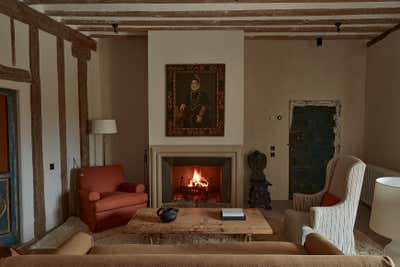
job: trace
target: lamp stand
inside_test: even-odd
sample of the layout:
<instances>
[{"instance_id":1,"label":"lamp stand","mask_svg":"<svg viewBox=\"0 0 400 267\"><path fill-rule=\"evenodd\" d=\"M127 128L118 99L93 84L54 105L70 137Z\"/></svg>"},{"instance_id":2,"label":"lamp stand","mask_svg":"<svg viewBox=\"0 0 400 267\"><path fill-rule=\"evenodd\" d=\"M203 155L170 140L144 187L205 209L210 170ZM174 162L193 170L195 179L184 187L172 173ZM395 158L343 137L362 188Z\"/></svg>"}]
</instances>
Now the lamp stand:
<instances>
[{"instance_id":1,"label":"lamp stand","mask_svg":"<svg viewBox=\"0 0 400 267\"><path fill-rule=\"evenodd\" d=\"M384 251L384 255L386 255L390 257L394 262L397 265L395 266L400 265L400 242L395 240L392 240L389 244L385 246Z\"/></svg>"},{"instance_id":2,"label":"lamp stand","mask_svg":"<svg viewBox=\"0 0 400 267\"><path fill-rule=\"evenodd\" d=\"M103 166L106 166L106 136L104 133L102 136L103 141L102 139L103 143Z\"/></svg>"}]
</instances>

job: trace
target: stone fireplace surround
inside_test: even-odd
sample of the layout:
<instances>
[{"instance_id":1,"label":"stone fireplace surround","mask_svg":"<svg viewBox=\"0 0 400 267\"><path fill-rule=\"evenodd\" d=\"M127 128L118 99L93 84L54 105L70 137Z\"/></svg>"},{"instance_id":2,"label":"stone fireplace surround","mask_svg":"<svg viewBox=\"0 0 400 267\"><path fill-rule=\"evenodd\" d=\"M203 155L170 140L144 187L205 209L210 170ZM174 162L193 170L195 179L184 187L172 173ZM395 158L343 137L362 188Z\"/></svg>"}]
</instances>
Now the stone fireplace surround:
<instances>
[{"instance_id":1,"label":"stone fireplace surround","mask_svg":"<svg viewBox=\"0 0 400 267\"><path fill-rule=\"evenodd\" d=\"M243 172L243 167L242 146L212 145L198 145L194 146L182 145L164 145L160 146L150 146L149 169L149 188L150 206L154 208L160 207L163 205L162 196L162 159L166 157L224 157L231 158L232 162L231 193L231 207L243 207L243 189L244 185Z\"/></svg>"}]
</instances>

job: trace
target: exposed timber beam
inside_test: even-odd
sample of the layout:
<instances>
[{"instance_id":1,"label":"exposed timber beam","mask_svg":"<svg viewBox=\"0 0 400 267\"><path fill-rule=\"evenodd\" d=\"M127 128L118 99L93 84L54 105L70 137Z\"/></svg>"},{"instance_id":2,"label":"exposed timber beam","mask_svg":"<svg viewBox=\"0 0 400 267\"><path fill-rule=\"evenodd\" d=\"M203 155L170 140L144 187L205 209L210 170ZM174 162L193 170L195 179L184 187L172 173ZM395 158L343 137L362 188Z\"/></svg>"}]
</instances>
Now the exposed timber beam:
<instances>
[{"instance_id":1,"label":"exposed timber beam","mask_svg":"<svg viewBox=\"0 0 400 267\"><path fill-rule=\"evenodd\" d=\"M5 66L0 64L0 79L9 80L19 82L27 82L27 83L31 82L31 76L29 71L21 69L9 67Z\"/></svg>"},{"instance_id":2,"label":"exposed timber beam","mask_svg":"<svg viewBox=\"0 0 400 267\"><path fill-rule=\"evenodd\" d=\"M257 26L280 25L332 25L338 21L344 25L349 24L395 24L400 23L400 18L374 18L370 19L365 19L287 19L283 20L279 19L269 20L111 20L69 19L63 19L61 22L67 25L79 25L83 26L98 25L110 25L114 24L136 26Z\"/></svg>"},{"instance_id":3,"label":"exposed timber beam","mask_svg":"<svg viewBox=\"0 0 400 267\"><path fill-rule=\"evenodd\" d=\"M0 13L1 13L25 23L36 27L40 29L56 36L89 48L95 51L97 46L94 40L65 25L64 25L49 17L31 8L25 4L16 0L0 0Z\"/></svg>"},{"instance_id":4,"label":"exposed timber beam","mask_svg":"<svg viewBox=\"0 0 400 267\"><path fill-rule=\"evenodd\" d=\"M390 14L400 14L400 7L383 7L379 8L347 8L299 9L274 9L252 10L198 10L176 11L82 11L76 10L72 11L56 10L49 10L45 11L45 15L63 17L68 16L101 17L153 17L157 18L164 17L181 18L202 17L259 17L304 16L329 16L352 15L367 15Z\"/></svg>"},{"instance_id":5,"label":"exposed timber beam","mask_svg":"<svg viewBox=\"0 0 400 267\"><path fill-rule=\"evenodd\" d=\"M164 4L175 4L179 3L183 4L190 3L306 3L321 2L325 3L329 3L338 2L338 0L24 0L23 2L27 4L99 4L103 3L116 4L138 4L136 3L147 4L157 3ZM342 0L339 2L389 2L394 0Z\"/></svg>"},{"instance_id":6,"label":"exposed timber beam","mask_svg":"<svg viewBox=\"0 0 400 267\"><path fill-rule=\"evenodd\" d=\"M246 41L247 40L314 40L318 37L320 37L324 39L325 40L353 40L357 39L366 40L375 36L373 35L317 35L319 36L311 35L279 35L259 35L253 36L255 35L251 36L245 36Z\"/></svg>"},{"instance_id":7,"label":"exposed timber beam","mask_svg":"<svg viewBox=\"0 0 400 267\"><path fill-rule=\"evenodd\" d=\"M337 32L336 27L301 27L296 26L292 27L120 27L117 32L145 32L153 30L214 30L242 30L245 32ZM378 26L373 26L371 27L342 27L340 32L382 32L388 29L390 27ZM111 27L79 27L78 30L84 32L112 32L115 30Z\"/></svg>"},{"instance_id":8,"label":"exposed timber beam","mask_svg":"<svg viewBox=\"0 0 400 267\"><path fill-rule=\"evenodd\" d=\"M387 30L378 36L377 36L371 40L367 43L367 47L369 47L384 39L389 35L394 32L400 30L400 24L397 24L397 25Z\"/></svg>"}]
</instances>

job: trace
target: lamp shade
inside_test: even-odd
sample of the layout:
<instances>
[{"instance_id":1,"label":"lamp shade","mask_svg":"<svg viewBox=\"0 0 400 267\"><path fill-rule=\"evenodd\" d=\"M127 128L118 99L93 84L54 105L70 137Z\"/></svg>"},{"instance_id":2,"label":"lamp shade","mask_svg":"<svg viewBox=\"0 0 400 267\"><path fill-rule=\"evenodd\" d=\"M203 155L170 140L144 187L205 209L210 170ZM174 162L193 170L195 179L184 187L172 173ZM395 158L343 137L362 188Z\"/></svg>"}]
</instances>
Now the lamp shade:
<instances>
[{"instance_id":1,"label":"lamp shade","mask_svg":"<svg viewBox=\"0 0 400 267\"><path fill-rule=\"evenodd\" d=\"M116 120L112 119L104 119L100 120L92 120L92 125L91 132L94 134L112 134L117 133L117 129Z\"/></svg>"},{"instance_id":2,"label":"lamp shade","mask_svg":"<svg viewBox=\"0 0 400 267\"><path fill-rule=\"evenodd\" d=\"M370 228L376 232L388 238L399 241L400 239L400 177L385 177L376 179L374 195L371 214L370 224Z\"/></svg>"}]
</instances>

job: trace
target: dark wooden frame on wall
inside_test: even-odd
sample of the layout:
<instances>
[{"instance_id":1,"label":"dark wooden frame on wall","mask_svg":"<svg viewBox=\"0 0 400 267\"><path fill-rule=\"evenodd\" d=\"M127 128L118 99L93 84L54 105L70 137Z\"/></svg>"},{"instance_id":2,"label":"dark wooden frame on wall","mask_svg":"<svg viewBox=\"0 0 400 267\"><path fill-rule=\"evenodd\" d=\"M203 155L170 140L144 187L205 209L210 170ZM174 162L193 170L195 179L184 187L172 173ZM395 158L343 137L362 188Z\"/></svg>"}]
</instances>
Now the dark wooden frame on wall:
<instances>
[{"instance_id":1,"label":"dark wooden frame on wall","mask_svg":"<svg viewBox=\"0 0 400 267\"><path fill-rule=\"evenodd\" d=\"M18 20L29 25L29 38L30 70L26 70L13 67L5 66L0 64L0 79L12 81L30 83L31 85L31 106L32 150L34 196L34 231L35 239L41 238L46 232L46 216L45 211L44 188L43 150L42 137L42 120L41 97L40 68L39 45L39 29L54 35L57 37L57 57L59 101L60 111L59 117L60 127L60 148L61 172L63 200L63 219L69 214L67 188L68 184L66 154L65 90L65 80L64 49L63 40L73 42L72 53L77 59L78 65L78 77L80 129L81 147L81 166L88 166L89 162L88 112L87 81L87 61L90 60L90 50L97 50L97 43L92 39L62 24L16 0L0 0L0 13L10 17L10 30L13 53L15 53L15 39L14 19ZM16 63L16 55L12 53L12 64Z\"/></svg>"},{"instance_id":2,"label":"dark wooden frame on wall","mask_svg":"<svg viewBox=\"0 0 400 267\"><path fill-rule=\"evenodd\" d=\"M166 136L172 137L185 136L224 136L225 114L225 64L176 64L172 65L166 65ZM177 86L176 77L178 73L187 74L200 75L206 73L212 73L216 75L215 94L215 112L216 122L215 127L203 128L186 128L177 126L176 121L176 112L175 110L177 106L176 102Z\"/></svg>"}]
</instances>

